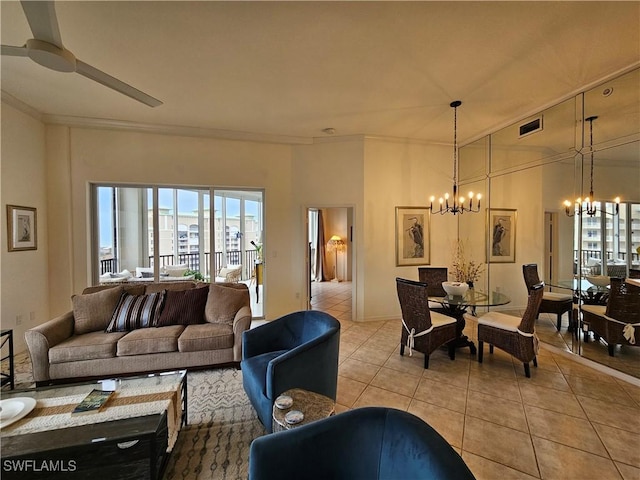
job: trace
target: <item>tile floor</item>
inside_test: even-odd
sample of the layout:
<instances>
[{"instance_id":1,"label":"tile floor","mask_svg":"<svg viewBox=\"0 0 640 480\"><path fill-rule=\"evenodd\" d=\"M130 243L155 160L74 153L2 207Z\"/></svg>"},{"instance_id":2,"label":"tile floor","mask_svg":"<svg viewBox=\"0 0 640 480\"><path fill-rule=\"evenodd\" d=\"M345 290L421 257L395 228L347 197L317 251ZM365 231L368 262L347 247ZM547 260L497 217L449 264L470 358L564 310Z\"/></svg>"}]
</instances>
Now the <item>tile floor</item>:
<instances>
[{"instance_id":1,"label":"tile floor","mask_svg":"<svg viewBox=\"0 0 640 480\"><path fill-rule=\"evenodd\" d=\"M438 430L461 455L478 479L613 479L640 480L640 384L627 382L575 361L558 350L540 349L537 368L532 368L532 377L527 379L519 362L496 348L492 356L486 351L482 366L465 350L458 350L455 361L449 359L444 348L431 355L429 370L423 369L423 354L399 356L400 320L361 323L351 322L351 283L322 283L312 285L312 308L332 313L342 324L337 406L338 411L369 405L389 406L415 413ZM465 333L475 340L475 325L467 323Z\"/></svg>"}]
</instances>

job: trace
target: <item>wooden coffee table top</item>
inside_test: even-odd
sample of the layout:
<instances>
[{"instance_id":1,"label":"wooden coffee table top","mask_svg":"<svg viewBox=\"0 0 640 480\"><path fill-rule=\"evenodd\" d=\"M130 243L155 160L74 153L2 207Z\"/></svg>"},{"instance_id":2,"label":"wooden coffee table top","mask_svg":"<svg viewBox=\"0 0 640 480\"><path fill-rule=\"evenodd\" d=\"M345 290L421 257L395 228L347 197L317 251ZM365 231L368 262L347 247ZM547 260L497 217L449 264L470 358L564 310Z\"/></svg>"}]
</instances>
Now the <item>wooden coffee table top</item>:
<instances>
[{"instance_id":1,"label":"wooden coffee table top","mask_svg":"<svg viewBox=\"0 0 640 480\"><path fill-rule=\"evenodd\" d=\"M291 389L281 394L290 396L293 400L292 406L286 409L280 409L273 405L273 431L279 431L286 430L308 424L314 421L329 417L335 413L335 403L332 399L317 393L301 389ZM301 411L304 415L304 419L299 423L292 425L286 422L285 416L289 411Z\"/></svg>"}]
</instances>

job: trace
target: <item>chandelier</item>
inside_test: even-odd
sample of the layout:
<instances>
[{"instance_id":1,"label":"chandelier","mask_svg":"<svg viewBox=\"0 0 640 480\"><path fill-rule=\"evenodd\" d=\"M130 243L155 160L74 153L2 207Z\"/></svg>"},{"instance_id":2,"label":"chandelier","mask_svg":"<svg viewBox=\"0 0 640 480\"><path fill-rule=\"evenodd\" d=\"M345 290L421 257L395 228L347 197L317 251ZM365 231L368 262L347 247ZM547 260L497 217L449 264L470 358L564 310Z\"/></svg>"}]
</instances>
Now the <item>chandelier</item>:
<instances>
[{"instance_id":1,"label":"chandelier","mask_svg":"<svg viewBox=\"0 0 640 480\"><path fill-rule=\"evenodd\" d=\"M433 204L435 197L431 195L429 210L433 213L437 213L442 215L446 213L459 214L466 212L471 212L476 213L480 211L480 204L481 194L474 195L473 192L469 192L468 199L468 206L465 206L466 201L465 197L460 197L458 191L458 184L457 180L458 170L458 156L457 133L457 108L463 103L459 101L453 101L450 105L454 110L454 145L453 180L452 197L446 192L444 196L439 198L439 210L434 210ZM478 201L475 210L473 207L474 199Z\"/></svg>"},{"instance_id":2,"label":"chandelier","mask_svg":"<svg viewBox=\"0 0 640 480\"><path fill-rule=\"evenodd\" d=\"M585 119L590 124L590 140L589 144L590 154L590 187L589 196L583 199L578 197L575 202L574 209L571 209L572 204L569 200L565 200L564 204L565 208L565 212L567 216L571 217L575 215L580 215L585 214L591 217L595 216L598 212L597 204L594 200L593 182L594 172L594 159L593 136L593 121L597 119L597 116L592 116ZM619 209L620 197L614 198L615 208L614 213L607 212L606 209L600 209L601 213L612 215L618 215Z\"/></svg>"}]
</instances>

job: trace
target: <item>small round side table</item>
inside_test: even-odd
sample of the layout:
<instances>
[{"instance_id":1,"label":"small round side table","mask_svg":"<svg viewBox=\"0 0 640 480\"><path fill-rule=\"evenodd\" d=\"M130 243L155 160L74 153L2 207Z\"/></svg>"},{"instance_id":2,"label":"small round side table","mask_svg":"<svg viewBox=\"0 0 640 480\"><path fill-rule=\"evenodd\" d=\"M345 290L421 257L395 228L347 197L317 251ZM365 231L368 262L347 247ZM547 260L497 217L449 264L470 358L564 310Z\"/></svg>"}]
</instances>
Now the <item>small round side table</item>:
<instances>
[{"instance_id":1,"label":"small round side table","mask_svg":"<svg viewBox=\"0 0 640 480\"><path fill-rule=\"evenodd\" d=\"M283 431L298 427L331 416L335 413L335 403L332 399L318 393L296 388L283 392L283 395L289 395L293 400L292 406L286 409L280 409L273 405L273 432ZM290 411L299 410L304 414L304 418L300 423L294 424L287 423L284 416Z\"/></svg>"}]
</instances>

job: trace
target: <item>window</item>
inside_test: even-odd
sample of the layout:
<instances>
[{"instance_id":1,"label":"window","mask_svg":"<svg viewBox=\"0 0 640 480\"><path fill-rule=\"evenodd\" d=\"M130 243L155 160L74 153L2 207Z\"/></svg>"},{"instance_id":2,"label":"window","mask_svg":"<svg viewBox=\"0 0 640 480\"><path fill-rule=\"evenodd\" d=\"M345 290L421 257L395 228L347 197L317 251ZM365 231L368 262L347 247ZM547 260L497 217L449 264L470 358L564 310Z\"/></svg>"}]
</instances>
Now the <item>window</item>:
<instances>
[{"instance_id":1,"label":"window","mask_svg":"<svg viewBox=\"0 0 640 480\"><path fill-rule=\"evenodd\" d=\"M638 250L640 246L640 203L620 203L618 215L615 214L615 204L610 202L597 203L597 213L593 217L583 216L582 235L580 246L584 264L590 258L599 258L606 259L605 271L617 271L632 268L640 268L640 254ZM576 217L576 232L578 225L578 217Z\"/></svg>"},{"instance_id":2,"label":"window","mask_svg":"<svg viewBox=\"0 0 640 480\"><path fill-rule=\"evenodd\" d=\"M215 191L211 188L193 187L174 188L150 186L135 187L110 185L92 185L92 209L94 213L93 234L95 239L93 278L94 284L101 281L98 277L128 270L135 277L142 277L142 269L154 268L154 273L159 279L163 266L183 264L190 270L198 272L207 280L214 278L217 271L228 264L242 265L242 281L249 283L254 274L257 257L256 247L250 242L262 245L262 229L263 194L259 191ZM252 304L254 316L262 316L262 304ZM213 219L211 213L211 199L213 195L214 209Z\"/></svg>"}]
</instances>

